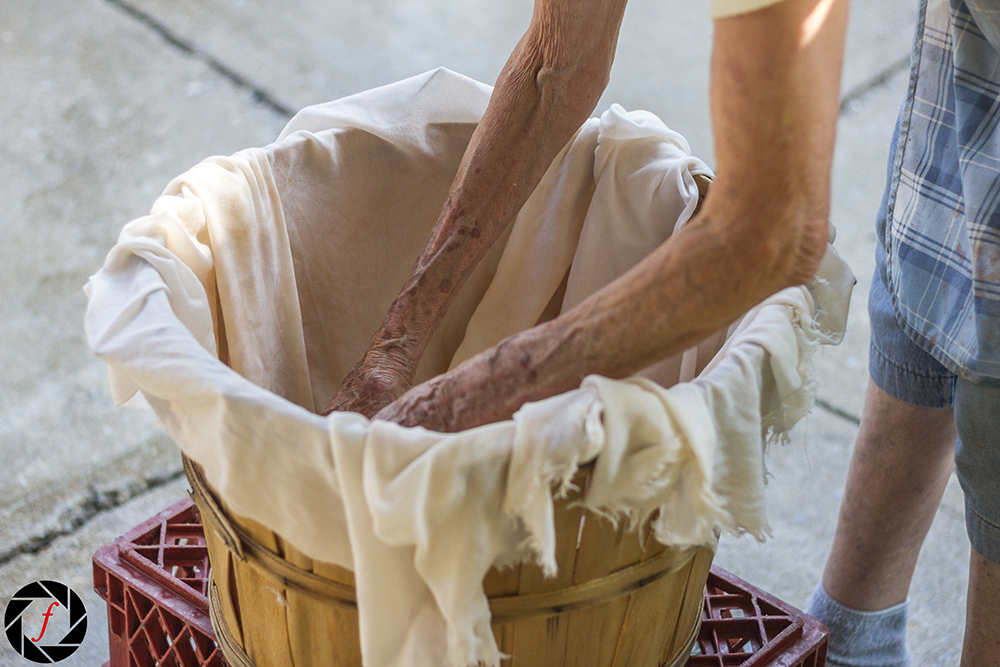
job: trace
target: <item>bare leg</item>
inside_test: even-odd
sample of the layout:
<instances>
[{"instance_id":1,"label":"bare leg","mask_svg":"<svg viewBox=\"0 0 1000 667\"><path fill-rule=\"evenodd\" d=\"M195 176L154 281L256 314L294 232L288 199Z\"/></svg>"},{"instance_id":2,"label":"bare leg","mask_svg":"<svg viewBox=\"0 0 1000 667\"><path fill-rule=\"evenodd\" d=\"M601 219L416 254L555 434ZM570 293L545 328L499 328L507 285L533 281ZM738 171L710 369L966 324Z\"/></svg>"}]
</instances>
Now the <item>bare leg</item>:
<instances>
[{"instance_id":1,"label":"bare leg","mask_svg":"<svg viewBox=\"0 0 1000 667\"><path fill-rule=\"evenodd\" d=\"M862 611L882 610L905 601L921 546L937 510L952 469L956 433L951 409L920 408L897 400L869 382L861 424L853 454L833 546L823 577L823 584L829 596L844 605Z\"/></svg>"},{"instance_id":2,"label":"bare leg","mask_svg":"<svg viewBox=\"0 0 1000 667\"><path fill-rule=\"evenodd\" d=\"M1000 667L1000 565L988 561L973 548L971 555L966 624L961 666L966 667Z\"/></svg>"},{"instance_id":3,"label":"bare leg","mask_svg":"<svg viewBox=\"0 0 1000 667\"><path fill-rule=\"evenodd\" d=\"M973 546L970 563L966 626L962 663L962 667L1000 667L1000 563L995 545L1000 543L996 527L1000 522L1000 498L996 497L1000 476L1000 430L996 417L1000 410L1000 389L989 385L977 385L959 377L956 384L955 411L961 442L956 452L956 464L959 480L966 494L967 526Z\"/></svg>"}]
</instances>

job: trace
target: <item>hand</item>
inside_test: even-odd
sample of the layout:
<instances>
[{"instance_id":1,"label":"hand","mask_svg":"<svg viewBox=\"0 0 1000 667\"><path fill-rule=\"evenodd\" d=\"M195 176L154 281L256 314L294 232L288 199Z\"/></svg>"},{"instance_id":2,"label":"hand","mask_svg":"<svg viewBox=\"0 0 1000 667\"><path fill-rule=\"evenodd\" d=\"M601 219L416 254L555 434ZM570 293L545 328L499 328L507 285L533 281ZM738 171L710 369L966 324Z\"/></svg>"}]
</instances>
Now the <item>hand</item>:
<instances>
[{"instance_id":1,"label":"hand","mask_svg":"<svg viewBox=\"0 0 1000 667\"><path fill-rule=\"evenodd\" d=\"M409 390L396 400L379 411L373 418L397 423L404 426L420 426L438 432L456 432L464 427L456 420L454 410L455 406L452 394L448 389L448 377L443 375L432 379Z\"/></svg>"},{"instance_id":2,"label":"hand","mask_svg":"<svg viewBox=\"0 0 1000 667\"><path fill-rule=\"evenodd\" d=\"M346 377L339 390L322 413L324 416L335 411L345 411L356 412L370 418L386 406L394 401L410 388L415 373L399 355L388 354L373 345Z\"/></svg>"},{"instance_id":3,"label":"hand","mask_svg":"<svg viewBox=\"0 0 1000 667\"><path fill-rule=\"evenodd\" d=\"M523 345L531 337L521 334L507 339L496 347L475 356L449 371L411 389L375 415L375 419L395 422L404 426L420 426L438 432L455 432L511 418L526 401L539 400L579 385L579 376L563 385L539 382L533 367L524 363L525 357Z\"/></svg>"}]
</instances>

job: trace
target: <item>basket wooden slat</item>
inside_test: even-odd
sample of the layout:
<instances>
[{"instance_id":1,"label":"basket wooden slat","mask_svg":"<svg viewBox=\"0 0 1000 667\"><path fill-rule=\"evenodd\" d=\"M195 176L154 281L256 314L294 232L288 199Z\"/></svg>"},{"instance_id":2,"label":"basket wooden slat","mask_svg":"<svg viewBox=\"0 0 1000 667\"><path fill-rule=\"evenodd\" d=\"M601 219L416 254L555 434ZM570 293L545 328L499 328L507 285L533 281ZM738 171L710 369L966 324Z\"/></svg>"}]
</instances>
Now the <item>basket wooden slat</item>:
<instances>
[{"instance_id":1,"label":"basket wooden slat","mask_svg":"<svg viewBox=\"0 0 1000 667\"><path fill-rule=\"evenodd\" d=\"M340 634L358 638L360 633L358 616L355 609L330 605L325 609L324 624L315 628L312 633L312 639L308 634L301 636L300 641L305 645L315 645L314 638L318 632L329 638L326 654L333 665L361 665L361 649L359 640L345 641L334 635L331 629L336 628ZM353 588L355 584L354 575L350 570L331 564L314 561L313 570L316 574ZM303 613L310 613L314 610L310 606ZM297 665L311 663L295 663Z\"/></svg>"},{"instance_id":2,"label":"basket wooden slat","mask_svg":"<svg viewBox=\"0 0 1000 667\"><path fill-rule=\"evenodd\" d=\"M290 642L275 641L275 628L288 628L287 606L281 603L282 598L287 598L287 591L275 586L275 582L256 568L245 566L243 562L235 561L232 570L236 583L236 603L234 607L239 613L244 650L256 665L293 665ZM267 548L280 553L279 543L272 532L255 522L242 518L238 520L243 530Z\"/></svg>"},{"instance_id":3,"label":"basket wooden slat","mask_svg":"<svg viewBox=\"0 0 1000 667\"><path fill-rule=\"evenodd\" d=\"M711 569L714 551L703 549L698 552L690 563L687 574L687 582L684 588L684 598L680 606L680 619L700 618L703 610L703 588ZM664 649L659 664L669 664L672 654L669 648L685 645L689 641L689 637L685 635L685 623L680 621L675 626L674 635L671 642Z\"/></svg>"},{"instance_id":4,"label":"basket wooden slat","mask_svg":"<svg viewBox=\"0 0 1000 667\"><path fill-rule=\"evenodd\" d=\"M628 607L630 595L584 610L569 620L573 633L574 641L567 646L567 666L611 665L618 647L618 640ZM585 519L579 543L579 553L574 572L574 584L599 578L614 570L638 561L642 554L640 540L637 535L623 535L623 531L615 528L610 522L589 514Z\"/></svg>"},{"instance_id":5,"label":"basket wooden slat","mask_svg":"<svg viewBox=\"0 0 1000 667\"><path fill-rule=\"evenodd\" d=\"M664 596L655 583L638 590L629 596L613 665L643 666L648 665L655 667L659 664L659 659L664 650L657 642L650 641L650 637L663 637L665 629L671 629L678 622L680 609L678 604L664 604L664 599L678 600L683 598L687 577L681 579L677 576L668 578L661 586L667 588L670 596ZM649 552L641 554L639 561L643 561L652 555L653 548L650 544ZM656 542L650 539L646 542Z\"/></svg>"},{"instance_id":6,"label":"basket wooden slat","mask_svg":"<svg viewBox=\"0 0 1000 667\"><path fill-rule=\"evenodd\" d=\"M315 600L291 588L286 588L283 594L287 603L287 624L288 642L292 658L290 665L307 664L312 660L312 651L327 649L330 623L334 614L332 606L324 606L320 608L321 613L317 614ZM309 572L314 572L314 562L286 542L284 546L284 557L291 563Z\"/></svg>"},{"instance_id":7,"label":"basket wooden slat","mask_svg":"<svg viewBox=\"0 0 1000 667\"><path fill-rule=\"evenodd\" d=\"M559 569L555 577L545 579L540 568L532 565L522 565L518 593L522 595L558 590L573 584L573 567L577 550L577 538L583 510L579 507L569 507L574 498L557 501L555 505L556 558ZM519 621L515 624L512 656L532 656L532 664L541 667L561 667L565 655L568 633L567 615L535 617Z\"/></svg>"}]
</instances>

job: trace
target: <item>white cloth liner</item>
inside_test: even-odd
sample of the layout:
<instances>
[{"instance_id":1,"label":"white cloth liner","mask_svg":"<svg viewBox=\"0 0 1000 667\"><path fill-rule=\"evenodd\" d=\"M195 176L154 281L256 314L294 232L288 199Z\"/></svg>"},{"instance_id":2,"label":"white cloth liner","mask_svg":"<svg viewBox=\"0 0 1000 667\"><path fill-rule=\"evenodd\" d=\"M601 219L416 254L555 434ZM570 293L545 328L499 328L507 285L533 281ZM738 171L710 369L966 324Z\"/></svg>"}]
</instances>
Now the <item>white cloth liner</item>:
<instances>
[{"instance_id":1,"label":"white cloth liner","mask_svg":"<svg viewBox=\"0 0 1000 667\"><path fill-rule=\"evenodd\" d=\"M580 389L523 407L511 420L449 435L368 420L354 413L316 416L361 353L403 281L433 224L469 136L487 103L491 89L444 69L300 112L271 146L207 160L172 182L148 215L127 225L103 267L87 284L86 331L93 350L108 363L115 402L144 397L185 453L203 466L208 481L235 512L270 527L310 557L355 569L364 661L368 667L499 664L481 580L489 568L533 559L550 572L555 569L552 493L566 488L579 465L598 457L584 505L605 515L638 523L660 510L653 527L658 540L676 546L714 544L716 530L767 535L763 497L763 443L789 430L812 406L813 390L808 359L818 344L840 341L853 277L831 247L814 286L785 289L750 312L698 379L666 388L681 376L681 354L628 381L589 376ZM418 379L424 379L536 322L569 269L565 309L635 264L689 218L698 200L693 174L710 172L679 136L650 114L614 108L587 123L554 162L509 232L499 241L461 292L421 363ZM711 356L694 349L687 357L704 367Z\"/></svg>"}]
</instances>

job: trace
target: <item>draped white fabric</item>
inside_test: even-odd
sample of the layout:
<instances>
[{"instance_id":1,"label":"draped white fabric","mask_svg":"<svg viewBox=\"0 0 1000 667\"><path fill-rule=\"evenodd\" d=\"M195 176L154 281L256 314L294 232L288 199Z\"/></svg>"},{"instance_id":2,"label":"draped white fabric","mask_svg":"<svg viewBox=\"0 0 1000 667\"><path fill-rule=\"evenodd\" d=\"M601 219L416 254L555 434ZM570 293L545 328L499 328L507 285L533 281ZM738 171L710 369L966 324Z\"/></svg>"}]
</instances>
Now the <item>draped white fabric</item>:
<instances>
[{"instance_id":1,"label":"draped white fabric","mask_svg":"<svg viewBox=\"0 0 1000 667\"><path fill-rule=\"evenodd\" d=\"M368 420L357 414L316 415L364 349L410 269L434 222L472 130L488 102L491 89L444 69L302 111L271 146L207 160L171 183L150 214L127 225L103 267L89 282L86 328L91 347L109 365L114 399L148 401L184 452L203 466L207 479L235 512L270 527L312 558L351 567L356 574L364 660L367 666L498 664L481 582L489 567L530 559L554 570L553 493L564 489L581 463L597 459L585 503L592 510L636 523L656 514L654 533L666 545L712 544L719 529L762 537L768 532L763 501L763 443L791 428L813 403L809 358L818 343L836 342L843 331L852 276L831 248L815 284L783 291L750 312L711 362L705 344L688 355L704 373L682 384L680 355L629 381L590 377L576 390L524 407L510 420L450 435ZM506 235L497 243L461 292L421 362L418 379L425 379L537 322L568 273L565 309L627 270L691 217L698 195L693 176L709 169L688 153L686 142L649 113L614 108L586 124L556 159Z\"/></svg>"}]
</instances>

